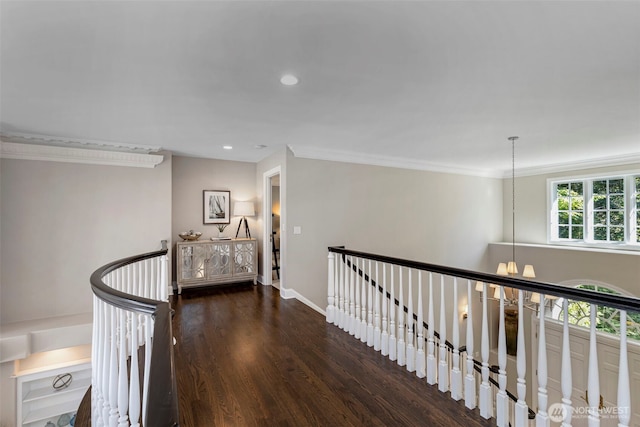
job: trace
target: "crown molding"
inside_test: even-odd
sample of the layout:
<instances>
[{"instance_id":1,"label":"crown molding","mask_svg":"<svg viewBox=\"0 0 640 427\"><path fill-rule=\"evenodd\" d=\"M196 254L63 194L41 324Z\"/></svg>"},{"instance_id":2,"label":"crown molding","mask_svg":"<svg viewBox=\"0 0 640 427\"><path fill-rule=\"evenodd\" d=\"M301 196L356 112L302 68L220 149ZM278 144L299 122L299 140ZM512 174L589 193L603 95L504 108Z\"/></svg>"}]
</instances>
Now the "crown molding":
<instances>
[{"instance_id":1,"label":"crown molding","mask_svg":"<svg viewBox=\"0 0 640 427\"><path fill-rule=\"evenodd\" d=\"M407 158L384 156L336 150L321 149L305 146L296 146L288 145L289 148L295 157L300 158L331 161L397 168L435 172L479 177L502 178L504 172L485 169L462 168L458 166L452 165L439 164Z\"/></svg>"},{"instance_id":2,"label":"crown molding","mask_svg":"<svg viewBox=\"0 0 640 427\"><path fill-rule=\"evenodd\" d=\"M61 137L47 135L13 132L0 131L0 137L6 142L24 143L75 148L98 149L108 151L133 152L147 154L160 151L162 148L158 146L150 146L117 142Z\"/></svg>"},{"instance_id":3,"label":"crown molding","mask_svg":"<svg viewBox=\"0 0 640 427\"><path fill-rule=\"evenodd\" d=\"M515 176L519 177L551 174L555 173L573 171L608 167L623 166L633 164L640 164L640 153L629 153L631 154L613 156L595 159L590 159L568 162L551 164L551 165L522 168L515 169ZM507 178L511 177L511 170L504 171L503 178Z\"/></svg>"},{"instance_id":4,"label":"crown molding","mask_svg":"<svg viewBox=\"0 0 640 427\"><path fill-rule=\"evenodd\" d=\"M44 145L8 142L0 141L0 157L9 159L33 160L102 165L134 167L153 168L161 163L164 159L163 155L101 150L93 149L70 147L63 147L51 145Z\"/></svg>"}]
</instances>

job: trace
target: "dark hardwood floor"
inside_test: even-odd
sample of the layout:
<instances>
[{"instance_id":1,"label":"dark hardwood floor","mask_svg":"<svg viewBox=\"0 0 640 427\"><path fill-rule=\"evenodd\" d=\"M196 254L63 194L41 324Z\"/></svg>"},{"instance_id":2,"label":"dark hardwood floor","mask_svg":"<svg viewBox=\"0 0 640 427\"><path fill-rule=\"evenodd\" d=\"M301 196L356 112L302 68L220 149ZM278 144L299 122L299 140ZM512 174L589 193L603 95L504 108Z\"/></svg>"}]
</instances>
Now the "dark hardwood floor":
<instances>
[{"instance_id":1,"label":"dark hardwood floor","mask_svg":"<svg viewBox=\"0 0 640 427\"><path fill-rule=\"evenodd\" d=\"M172 304L176 311L173 328L177 341L175 348L176 370L182 427L243 426L492 426L492 422L482 419L477 411L467 411L462 401L456 402L412 374L332 324L327 324L324 317L296 300L281 300L277 288L248 284L223 288L204 288L184 290L182 295L173 297Z\"/></svg>"}]
</instances>

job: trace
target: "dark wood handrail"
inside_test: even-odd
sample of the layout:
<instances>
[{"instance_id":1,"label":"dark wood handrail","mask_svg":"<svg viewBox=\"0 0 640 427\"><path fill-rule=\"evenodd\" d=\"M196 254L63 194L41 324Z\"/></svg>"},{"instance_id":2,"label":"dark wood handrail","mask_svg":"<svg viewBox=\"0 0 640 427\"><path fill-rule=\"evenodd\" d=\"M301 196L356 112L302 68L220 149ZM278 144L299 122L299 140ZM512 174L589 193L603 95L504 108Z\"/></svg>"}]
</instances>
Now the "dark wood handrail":
<instances>
[{"instance_id":1,"label":"dark wood handrail","mask_svg":"<svg viewBox=\"0 0 640 427\"><path fill-rule=\"evenodd\" d=\"M147 425L154 426L179 426L179 420L177 390L173 345L172 321L171 316L172 311L169 302L155 300L125 293L112 288L103 282L103 278L112 271L143 260L164 256L168 254L167 242L163 240L161 250L120 259L107 264L97 269L90 277L90 281L93 293L99 298L110 305L129 311L150 315L154 317L154 328L151 353L151 359L148 391Z\"/></svg>"},{"instance_id":2,"label":"dark wood handrail","mask_svg":"<svg viewBox=\"0 0 640 427\"><path fill-rule=\"evenodd\" d=\"M107 264L94 271L90 277L91 286L94 294L104 301L112 305L122 309L134 311L150 315L152 315L156 312L159 305L167 303L165 302L137 296L122 292L112 288L103 282L102 278L113 271L123 267L140 261L166 255L169 251L166 248L161 250L120 259Z\"/></svg>"},{"instance_id":3,"label":"dark wood handrail","mask_svg":"<svg viewBox=\"0 0 640 427\"><path fill-rule=\"evenodd\" d=\"M369 259L414 269L433 272L445 275L514 288L526 291L538 292L542 294L582 301L598 305L602 305L635 312L640 312L640 298L612 294L600 293L590 290L562 286L555 284L526 279L480 272L404 259L369 253L347 249L342 246L328 247L329 252Z\"/></svg>"}]
</instances>

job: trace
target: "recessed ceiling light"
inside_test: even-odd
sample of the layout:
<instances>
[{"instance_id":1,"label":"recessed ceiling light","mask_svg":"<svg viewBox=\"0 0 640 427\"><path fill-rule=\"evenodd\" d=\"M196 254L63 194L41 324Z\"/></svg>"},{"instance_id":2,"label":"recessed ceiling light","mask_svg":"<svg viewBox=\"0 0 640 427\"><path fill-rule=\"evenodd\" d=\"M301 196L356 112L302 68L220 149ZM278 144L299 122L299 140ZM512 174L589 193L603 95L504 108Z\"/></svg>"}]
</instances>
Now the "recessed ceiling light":
<instances>
[{"instance_id":1,"label":"recessed ceiling light","mask_svg":"<svg viewBox=\"0 0 640 427\"><path fill-rule=\"evenodd\" d=\"M290 86L296 85L299 81L297 77L291 74L286 74L281 77L280 81L283 85Z\"/></svg>"},{"instance_id":2,"label":"recessed ceiling light","mask_svg":"<svg viewBox=\"0 0 640 427\"><path fill-rule=\"evenodd\" d=\"M229 150L233 149L233 147L229 145L226 145L222 147L224 148L222 149Z\"/></svg>"}]
</instances>

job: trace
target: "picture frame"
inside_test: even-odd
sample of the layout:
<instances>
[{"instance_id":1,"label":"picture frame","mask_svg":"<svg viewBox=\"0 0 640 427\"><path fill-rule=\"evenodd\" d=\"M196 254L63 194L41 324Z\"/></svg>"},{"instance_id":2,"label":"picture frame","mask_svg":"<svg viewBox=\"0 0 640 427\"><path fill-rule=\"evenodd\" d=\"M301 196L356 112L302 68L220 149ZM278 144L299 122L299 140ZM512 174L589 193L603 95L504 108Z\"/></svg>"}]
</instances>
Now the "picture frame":
<instances>
[{"instance_id":1,"label":"picture frame","mask_svg":"<svg viewBox=\"0 0 640 427\"><path fill-rule=\"evenodd\" d=\"M229 224L231 215L230 208L230 191L216 190L203 190L203 224Z\"/></svg>"}]
</instances>

